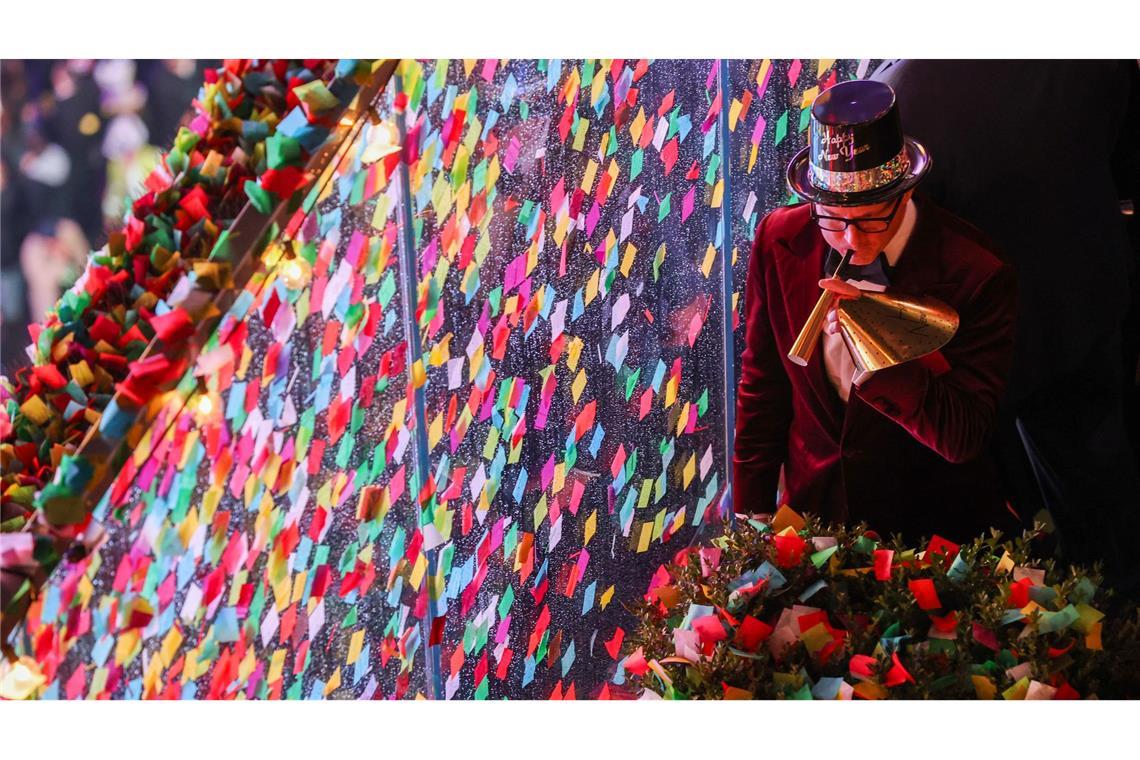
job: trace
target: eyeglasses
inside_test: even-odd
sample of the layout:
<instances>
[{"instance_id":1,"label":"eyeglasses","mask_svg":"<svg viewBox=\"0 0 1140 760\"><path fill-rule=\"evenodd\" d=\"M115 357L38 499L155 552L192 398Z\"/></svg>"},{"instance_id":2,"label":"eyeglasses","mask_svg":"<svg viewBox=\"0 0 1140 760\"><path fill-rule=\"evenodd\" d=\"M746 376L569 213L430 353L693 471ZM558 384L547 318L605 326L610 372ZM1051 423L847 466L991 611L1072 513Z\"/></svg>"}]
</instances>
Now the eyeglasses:
<instances>
[{"instance_id":1,"label":"eyeglasses","mask_svg":"<svg viewBox=\"0 0 1140 760\"><path fill-rule=\"evenodd\" d=\"M828 231L839 232L846 230L849 225L853 225L863 233L876 233L886 231L897 212L903 196L899 195L896 199L889 214L884 217L865 217L854 219L819 215L816 211L815 204L811 205L811 217L821 229Z\"/></svg>"}]
</instances>

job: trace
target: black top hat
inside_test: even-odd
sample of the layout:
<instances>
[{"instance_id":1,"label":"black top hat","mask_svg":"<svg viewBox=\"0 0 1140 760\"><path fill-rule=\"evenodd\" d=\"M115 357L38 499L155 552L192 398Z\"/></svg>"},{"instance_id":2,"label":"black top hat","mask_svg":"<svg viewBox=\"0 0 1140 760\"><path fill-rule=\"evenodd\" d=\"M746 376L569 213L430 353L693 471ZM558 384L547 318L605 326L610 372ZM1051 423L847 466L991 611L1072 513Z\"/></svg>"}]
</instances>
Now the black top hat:
<instances>
[{"instance_id":1,"label":"black top hat","mask_svg":"<svg viewBox=\"0 0 1140 760\"><path fill-rule=\"evenodd\" d=\"M854 80L835 85L822 93L813 102L810 114L810 144L794 156L787 169L787 184L792 191L806 200L834 206L850 206L876 204L899 195L917 184L929 169L932 160L923 145L902 134L894 90L885 82Z\"/></svg>"}]
</instances>

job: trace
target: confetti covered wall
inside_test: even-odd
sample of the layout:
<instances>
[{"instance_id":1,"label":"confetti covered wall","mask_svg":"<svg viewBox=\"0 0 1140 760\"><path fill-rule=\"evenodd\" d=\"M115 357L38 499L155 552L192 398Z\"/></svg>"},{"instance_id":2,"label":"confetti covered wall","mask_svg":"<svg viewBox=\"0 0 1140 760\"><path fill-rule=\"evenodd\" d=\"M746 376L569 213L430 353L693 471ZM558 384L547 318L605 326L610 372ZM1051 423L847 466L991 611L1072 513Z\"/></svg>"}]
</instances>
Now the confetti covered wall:
<instances>
[{"instance_id":1,"label":"confetti covered wall","mask_svg":"<svg viewBox=\"0 0 1140 760\"><path fill-rule=\"evenodd\" d=\"M68 697L294 698L398 696L424 693L420 620L426 597L420 590L426 566L411 498L411 457L401 270L395 218L398 187L387 180L388 162L362 163L382 129L366 126L297 236L298 261L312 268L308 286L291 289L276 275L254 277L198 361L213 409L193 403L174 417L160 416L134 453L134 479L120 479L94 515L108 525L110 540L88 559L60 570L28 620L32 646L51 681L47 696Z\"/></svg>"},{"instance_id":2,"label":"confetti covered wall","mask_svg":"<svg viewBox=\"0 0 1140 760\"><path fill-rule=\"evenodd\" d=\"M100 508L111 538L91 558L59 568L16 642L46 666L49 696L565 698L607 697L622 692L621 643L631 620L623 604L644 594L665 560L727 519L726 429L739 346L726 358L725 282L731 279L737 313L751 235L762 214L787 200L782 167L802 141L810 95L867 67L865 62L457 60L403 63L380 103L381 124L366 127L297 237L308 284L289 282L280 264L254 279L198 363L215 409L191 406L156 422L136 452L130 487L108 494ZM384 155L394 121L407 135L402 152ZM734 257L730 279L722 269L726 247Z\"/></svg>"}]
</instances>

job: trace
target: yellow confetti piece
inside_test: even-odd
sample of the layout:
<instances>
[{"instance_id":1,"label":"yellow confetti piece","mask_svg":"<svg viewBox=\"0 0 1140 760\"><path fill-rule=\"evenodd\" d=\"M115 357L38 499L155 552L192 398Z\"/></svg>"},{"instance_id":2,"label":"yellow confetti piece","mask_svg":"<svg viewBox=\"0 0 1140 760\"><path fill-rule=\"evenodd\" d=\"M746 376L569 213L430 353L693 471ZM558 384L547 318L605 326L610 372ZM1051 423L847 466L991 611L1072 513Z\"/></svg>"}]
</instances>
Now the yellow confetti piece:
<instances>
[{"instance_id":1,"label":"yellow confetti piece","mask_svg":"<svg viewBox=\"0 0 1140 760\"><path fill-rule=\"evenodd\" d=\"M441 439L443 434L443 422L444 412L441 411L440 414L436 415L430 424L429 431L429 451L434 450Z\"/></svg>"},{"instance_id":2,"label":"yellow confetti piece","mask_svg":"<svg viewBox=\"0 0 1140 760\"><path fill-rule=\"evenodd\" d=\"M640 106L638 113L630 125L629 130L632 140L635 145L639 142L641 135L646 123L644 108Z\"/></svg>"},{"instance_id":3,"label":"yellow confetti piece","mask_svg":"<svg viewBox=\"0 0 1140 760\"><path fill-rule=\"evenodd\" d=\"M307 579L308 574L308 570L303 570L294 575L294 580L293 587L290 599L291 603L296 603L301 600Z\"/></svg>"},{"instance_id":4,"label":"yellow confetti piece","mask_svg":"<svg viewBox=\"0 0 1140 760\"><path fill-rule=\"evenodd\" d=\"M714 245L710 242L705 252L704 258L701 265L701 271L705 278L709 278L712 267L716 259L717 251Z\"/></svg>"},{"instance_id":5,"label":"yellow confetti piece","mask_svg":"<svg viewBox=\"0 0 1140 760\"><path fill-rule=\"evenodd\" d=\"M69 373L74 381L83 389L94 382L94 375L85 359L75 364L69 365Z\"/></svg>"},{"instance_id":6,"label":"yellow confetti piece","mask_svg":"<svg viewBox=\"0 0 1140 760\"><path fill-rule=\"evenodd\" d=\"M571 389L573 402L577 404L582 393L587 383L587 376L585 370L581 369L576 376L572 384Z\"/></svg>"},{"instance_id":7,"label":"yellow confetti piece","mask_svg":"<svg viewBox=\"0 0 1140 760\"><path fill-rule=\"evenodd\" d=\"M678 416L676 428L676 435L679 436L683 434L688 421L690 409L690 402L685 402Z\"/></svg>"},{"instance_id":8,"label":"yellow confetti piece","mask_svg":"<svg viewBox=\"0 0 1140 760\"><path fill-rule=\"evenodd\" d=\"M576 370L581 352L584 345L583 341L579 337L574 337L569 340L567 348L567 365L571 372Z\"/></svg>"},{"instance_id":9,"label":"yellow confetti piece","mask_svg":"<svg viewBox=\"0 0 1140 760\"><path fill-rule=\"evenodd\" d=\"M558 494L564 486L565 480L565 462L558 462L555 467L554 474L551 486L551 494Z\"/></svg>"},{"instance_id":10,"label":"yellow confetti piece","mask_svg":"<svg viewBox=\"0 0 1140 760\"><path fill-rule=\"evenodd\" d=\"M1012 571L1015 565L1014 561L1007 552L1004 552L996 567L996 572L1003 573L1007 573Z\"/></svg>"},{"instance_id":11,"label":"yellow confetti piece","mask_svg":"<svg viewBox=\"0 0 1140 760\"><path fill-rule=\"evenodd\" d=\"M666 388L664 406L666 409L670 408L676 399L679 379L675 377L671 377L666 384Z\"/></svg>"},{"instance_id":12,"label":"yellow confetti piece","mask_svg":"<svg viewBox=\"0 0 1140 760\"><path fill-rule=\"evenodd\" d=\"M587 283L584 296L584 304L587 306L597 297L600 280L600 269L595 269Z\"/></svg>"},{"instance_id":13,"label":"yellow confetti piece","mask_svg":"<svg viewBox=\"0 0 1140 760\"><path fill-rule=\"evenodd\" d=\"M855 685L853 690L855 695L868 700L877 700L886 698L888 695L887 689L879 684L867 681L863 681Z\"/></svg>"},{"instance_id":14,"label":"yellow confetti piece","mask_svg":"<svg viewBox=\"0 0 1140 760\"><path fill-rule=\"evenodd\" d=\"M534 518L533 522L536 531L548 514L548 507L545 492L540 498L534 509Z\"/></svg>"},{"instance_id":15,"label":"yellow confetti piece","mask_svg":"<svg viewBox=\"0 0 1140 760\"><path fill-rule=\"evenodd\" d=\"M219 152L211 150L201 165L198 170L201 175L207 177L213 177L222 164L225 157Z\"/></svg>"},{"instance_id":16,"label":"yellow confetti piece","mask_svg":"<svg viewBox=\"0 0 1140 760\"><path fill-rule=\"evenodd\" d=\"M670 528L671 533L675 533L683 527L687 508L683 506L677 513L672 522Z\"/></svg>"},{"instance_id":17,"label":"yellow confetti piece","mask_svg":"<svg viewBox=\"0 0 1140 760\"><path fill-rule=\"evenodd\" d=\"M822 623L818 623L800 634L800 638L809 652L816 653L833 640L831 635Z\"/></svg>"},{"instance_id":18,"label":"yellow confetti piece","mask_svg":"<svg viewBox=\"0 0 1140 760\"><path fill-rule=\"evenodd\" d=\"M188 548L191 540L199 524L197 511L191 509L177 528L177 534L181 542L184 549Z\"/></svg>"},{"instance_id":19,"label":"yellow confetti piece","mask_svg":"<svg viewBox=\"0 0 1140 760\"><path fill-rule=\"evenodd\" d=\"M160 656L163 666L169 668L174 661L175 656L184 639L178 627L176 626L171 628L164 638L160 650Z\"/></svg>"},{"instance_id":20,"label":"yellow confetti piece","mask_svg":"<svg viewBox=\"0 0 1140 760\"><path fill-rule=\"evenodd\" d=\"M573 96L581 87L581 80L579 72L577 68L572 68L571 73L560 93L560 97L562 101L569 101Z\"/></svg>"},{"instance_id":21,"label":"yellow confetti piece","mask_svg":"<svg viewBox=\"0 0 1140 760\"><path fill-rule=\"evenodd\" d=\"M1087 634L1091 633L1094 625L1098 625L1100 620L1104 618L1105 614L1086 604L1082 603L1075 606L1079 617L1072 627L1079 632Z\"/></svg>"},{"instance_id":22,"label":"yellow confetti piece","mask_svg":"<svg viewBox=\"0 0 1140 760\"><path fill-rule=\"evenodd\" d=\"M164 667L160 658L154 657L149 662L144 673L143 688L143 692L144 698L149 695L154 695L157 690L158 684ZM250 655L254 651L251 648Z\"/></svg>"},{"instance_id":23,"label":"yellow confetti piece","mask_svg":"<svg viewBox=\"0 0 1140 760\"><path fill-rule=\"evenodd\" d=\"M199 518L201 522L207 523L212 522L215 513L223 494L223 490L220 485L216 485L207 490L203 496Z\"/></svg>"},{"instance_id":24,"label":"yellow confetti piece","mask_svg":"<svg viewBox=\"0 0 1140 760\"><path fill-rule=\"evenodd\" d=\"M621 271L623 276L628 277L636 256L637 249L632 243L628 243L625 249L621 265Z\"/></svg>"},{"instance_id":25,"label":"yellow confetti piece","mask_svg":"<svg viewBox=\"0 0 1140 760\"><path fill-rule=\"evenodd\" d=\"M597 513L596 510L590 514L585 523L584 530L583 546L587 546L594 535L595 535L597 522Z\"/></svg>"},{"instance_id":26,"label":"yellow confetti piece","mask_svg":"<svg viewBox=\"0 0 1140 760\"><path fill-rule=\"evenodd\" d=\"M683 488L687 489L692 481L696 471L696 464L695 453L691 454L684 468L683 475Z\"/></svg>"},{"instance_id":27,"label":"yellow confetti piece","mask_svg":"<svg viewBox=\"0 0 1140 760\"><path fill-rule=\"evenodd\" d=\"M280 613L284 611L290 604L290 582L286 564L281 559L277 559L278 564L273 569L278 575L271 571L271 581L275 602L276 609ZM275 553L270 558L279 556Z\"/></svg>"},{"instance_id":28,"label":"yellow confetti piece","mask_svg":"<svg viewBox=\"0 0 1140 760\"><path fill-rule=\"evenodd\" d=\"M249 573L247 569L242 569L230 580L229 594L226 602L227 606L236 606L239 602L243 585L247 582Z\"/></svg>"},{"instance_id":29,"label":"yellow confetti piece","mask_svg":"<svg viewBox=\"0 0 1140 760\"><path fill-rule=\"evenodd\" d=\"M115 653L115 661L117 665L124 666L131 662L141 649L140 642L140 633L139 629L129 629L120 633L116 642Z\"/></svg>"},{"instance_id":30,"label":"yellow confetti piece","mask_svg":"<svg viewBox=\"0 0 1140 760\"><path fill-rule=\"evenodd\" d=\"M584 192L589 193L592 188L600 164L593 158L588 161L587 167L580 185L580 189Z\"/></svg>"},{"instance_id":31,"label":"yellow confetti piece","mask_svg":"<svg viewBox=\"0 0 1140 760\"><path fill-rule=\"evenodd\" d=\"M779 507L772 521L771 527L773 531L778 533L786 528L790 527L797 532L803 529L806 523L804 518L786 504Z\"/></svg>"},{"instance_id":32,"label":"yellow confetti piece","mask_svg":"<svg viewBox=\"0 0 1140 760\"><path fill-rule=\"evenodd\" d=\"M834 63L836 59L819 59L817 65L817 78L821 77Z\"/></svg>"},{"instance_id":33,"label":"yellow confetti piece","mask_svg":"<svg viewBox=\"0 0 1140 760\"><path fill-rule=\"evenodd\" d=\"M983 700L991 700L995 698L996 694L996 687L990 678L980 675L972 675L971 677L975 690L977 698Z\"/></svg>"},{"instance_id":34,"label":"yellow confetti piece","mask_svg":"<svg viewBox=\"0 0 1140 760\"><path fill-rule=\"evenodd\" d=\"M327 697L341 685L341 669L339 665L326 685L323 692L324 696Z\"/></svg>"},{"instance_id":35,"label":"yellow confetti piece","mask_svg":"<svg viewBox=\"0 0 1140 760\"><path fill-rule=\"evenodd\" d=\"M49 408L38 395L33 395L26 400L20 407L20 411L29 419L37 425L43 425L47 423L50 418L50 412Z\"/></svg>"},{"instance_id":36,"label":"yellow confetti piece","mask_svg":"<svg viewBox=\"0 0 1140 760\"><path fill-rule=\"evenodd\" d=\"M1024 676L1002 693L1003 699L1008 700L1024 700L1028 692L1030 681L1029 676Z\"/></svg>"},{"instance_id":37,"label":"yellow confetti piece","mask_svg":"<svg viewBox=\"0 0 1140 760\"><path fill-rule=\"evenodd\" d=\"M648 504L652 491L654 480L649 478L643 480L637 506L638 509L644 509Z\"/></svg>"},{"instance_id":38,"label":"yellow confetti piece","mask_svg":"<svg viewBox=\"0 0 1140 760\"><path fill-rule=\"evenodd\" d=\"M642 524L636 550L638 553L642 553L648 550L651 542L653 528L653 524L647 522Z\"/></svg>"},{"instance_id":39,"label":"yellow confetti piece","mask_svg":"<svg viewBox=\"0 0 1140 760\"><path fill-rule=\"evenodd\" d=\"M771 66L771 63L770 59L764 58L762 62L757 74L756 83L757 86L762 86L769 70Z\"/></svg>"},{"instance_id":40,"label":"yellow confetti piece","mask_svg":"<svg viewBox=\"0 0 1140 760\"><path fill-rule=\"evenodd\" d=\"M751 173L755 166L758 156L759 145L754 143L751 147L747 172Z\"/></svg>"},{"instance_id":41,"label":"yellow confetti piece","mask_svg":"<svg viewBox=\"0 0 1140 760\"><path fill-rule=\"evenodd\" d=\"M1085 639L1085 645L1087 649L1099 651L1103 649L1101 638L1102 623L1098 621L1091 625L1090 630Z\"/></svg>"},{"instance_id":42,"label":"yellow confetti piece","mask_svg":"<svg viewBox=\"0 0 1140 760\"><path fill-rule=\"evenodd\" d=\"M239 666L238 676L240 681L246 681L257 666L258 660L255 649L251 647L252 648L248 649Z\"/></svg>"},{"instance_id":43,"label":"yellow confetti piece","mask_svg":"<svg viewBox=\"0 0 1140 760\"><path fill-rule=\"evenodd\" d=\"M285 663L287 651L283 648L276 649L272 656L267 677L267 683L272 684L281 680Z\"/></svg>"},{"instance_id":44,"label":"yellow confetti piece","mask_svg":"<svg viewBox=\"0 0 1140 760\"><path fill-rule=\"evenodd\" d=\"M735 131L736 126L740 116L744 104L739 100L733 97L729 112L729 127L730 131Z\"/></svg>"},{"instance_id":45,"label":"yellow confetti piece","mask_svg":"<svg viewBox=\"0 0 1140 760\"><path fill-rule=\"evenodd\" d=\"M414 362L411 369L412 379L412 385L413 389L417 389L423 386L426 381L426 371L423 364L422 357Z\"/></svg>"},{"instance_id":46,"label":"yellow confetti piece","mask_svg":"<svg viewBox=\"0 0 1140 760\"><path fill-rule=\"evenodd\" d=\"M422 552L418 554L410 576L408 580L410 587L414 589L419 587L427 568L426 556Z\"/></svg>"},{"instance_id":47,"label":"yellow confetti piece","mask_svg":"<svg viewBox=\"0 0 1140 760\"><path fill-rule=\"evenodd\" d=\"M553 236L556 242L560 247L566 237L571 220L568 213L559 213Z\"/></svg>"},{"instance_id":48,"label":"yellow confetti piece","mask_svg":"<svg viewBox=\"0 0 1140 760\"><path fill-rule=\"evenodd\" d=\"M719 179L714 187L713 193L710 205L711 208L720 208L722 204L724 188L723 178Z\"/></svg>"},{"instance_id":49,"label":"yellow confetti piece","mask_svg":"<svg viewBox=\"0 0 1140 760\"><path fill-rule=\"evenodd\" d=\"M95 671L92 681L87 694L87 700L93 700L104 691L109 673L108 667L98 667ZM187 675L184 672L183 681L185 683L187 679Z\"/></svg>"}]
</instances>

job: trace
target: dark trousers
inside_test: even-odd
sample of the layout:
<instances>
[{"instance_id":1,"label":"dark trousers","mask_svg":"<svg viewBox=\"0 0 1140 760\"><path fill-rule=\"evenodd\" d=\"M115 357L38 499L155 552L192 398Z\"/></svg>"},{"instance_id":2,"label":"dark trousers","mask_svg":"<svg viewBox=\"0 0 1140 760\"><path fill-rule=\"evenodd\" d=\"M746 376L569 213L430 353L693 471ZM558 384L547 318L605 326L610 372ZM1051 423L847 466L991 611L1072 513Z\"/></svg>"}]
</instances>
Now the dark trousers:
<instances>
[{"instance_id":1,"label":"dark trousers","mask_svg":"<svg viewBox=\"0 0 1140 760\"><path fill-rule=\"evenodd\" d=\"M1031 522L1039 508L1047 509L1056 528L1057 551L1063 561L1088 566L1097 561L1104 562L1106 585L1135 600L1140 593L1140 479L1123 416L1120 334L1116 333L1092 344L1086 358L1077 369L1041 387L1005 411L994 441L1012 501L1025 522Z\"/></svg>"}]
</instances>

